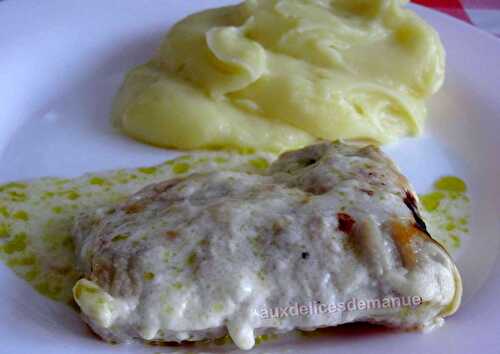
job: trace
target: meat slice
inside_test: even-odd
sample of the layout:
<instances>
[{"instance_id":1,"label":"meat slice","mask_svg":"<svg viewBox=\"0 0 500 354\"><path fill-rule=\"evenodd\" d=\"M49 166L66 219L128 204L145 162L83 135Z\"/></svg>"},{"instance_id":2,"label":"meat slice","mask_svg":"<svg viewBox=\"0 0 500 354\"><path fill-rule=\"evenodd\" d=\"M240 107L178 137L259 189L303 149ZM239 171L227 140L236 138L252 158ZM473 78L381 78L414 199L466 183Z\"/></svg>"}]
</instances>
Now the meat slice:
<instances>
[{"instance_id":1,"label":"meat slice","mask_svg":"<svg viewBox=\"0 0 500 354\"><path fill-rule=\"evenodd\" d=\"M337 142L319 144L283 154L270 167L265 175L225 172L199 174L148 186L118 205L78 217L74 230L78 256L84 276L74 287L74 296L82 311L82 316L104 340L121 342L136 339L151 341L193 341L229 335L240 348L249 349L255 344L254 336L271 332L283 332L295 329L307 330L357 321L366 321L404 328L427 328L442 324L442 318L456 311L461 297L461 281L457 269L444 249L431 238L418 211L418 199L411 186L389 159L376 147L358 147Z\"/></svg>"}]
</instances>

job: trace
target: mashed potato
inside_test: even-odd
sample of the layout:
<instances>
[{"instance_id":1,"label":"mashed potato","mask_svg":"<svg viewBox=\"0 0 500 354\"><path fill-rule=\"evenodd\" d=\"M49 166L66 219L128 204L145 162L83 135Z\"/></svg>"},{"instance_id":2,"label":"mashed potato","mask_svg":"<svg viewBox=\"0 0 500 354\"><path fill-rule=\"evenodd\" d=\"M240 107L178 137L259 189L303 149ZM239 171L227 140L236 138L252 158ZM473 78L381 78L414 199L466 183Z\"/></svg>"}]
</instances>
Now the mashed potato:
<instances>
[{"instance_id":1,"label":"mashed potato","mask_svg":"<svg viewBox=\"0 0 500 354\"><path fill-rule=\"evenodd\" d=\"M148 63L130 70L116 98L113 115L115 124L132 137L154 145L185 149L232 147L261 149L277 152L306 145L317 139L367 139L384 144L401 137L420 133L426 116L425 99L438 90L444 79L444 52L437 33L413 13L401 7L406 1L388 0L248 0L240 5L208 10L188 17L175 25L166 36L157 54Z\"/></svg>"}]
</instances>

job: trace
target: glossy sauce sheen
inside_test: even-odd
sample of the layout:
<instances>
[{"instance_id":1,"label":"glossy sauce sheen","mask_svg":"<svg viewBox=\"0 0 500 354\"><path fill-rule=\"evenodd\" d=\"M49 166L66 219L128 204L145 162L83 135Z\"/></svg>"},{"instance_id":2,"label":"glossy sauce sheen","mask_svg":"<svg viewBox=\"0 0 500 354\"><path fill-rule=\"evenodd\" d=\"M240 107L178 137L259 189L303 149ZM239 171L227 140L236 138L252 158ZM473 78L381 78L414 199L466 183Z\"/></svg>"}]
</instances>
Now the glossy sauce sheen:
<instances>
[{"instance_id":1,"label":"glossy sauce sheen","mask_svg":"<svg viewBox=\"0 0 500 354\"><path fill-rule=\"evenodd\" d=\"M86 320L99 335L108 340L121 341L137 338L164 341L198 340L223 336L228 333L239 348L248 349L255 344L255 335L299 329L311 329L357 321L372 321L405 328L430 327L442 324L442 317L455 312L462 294L460 277L449 256L426 232L415 216L418 211L417 200L411 187L390 160L374 147L360 148L338 143L324 143L282 155L264 175L234 172L204 173L151 185L117 205L80 216L75 227L76 248L85 277L75 285L74 294ZM298 304L339 304L353 300L381 299L388 296L417 296L424 302L417 307L377 308L301 316L262 318L261 311Z\"/></svg>"},{"instance_id":2,"label":"glossy sauce sheen","mask_svg":"<svg viewBox=\"0 0 500 354\"><path fill-rule=\"evenodd\" d=\"M0 259L41 294L57 301L70 304L73 300L72 289L80 275L76 268L74 256L74 245L71 233L74 218L80 211L118 202L148 184L165 179L183 176L192 172L206 172L240 168L255 172L266 168L271 156L261 156L218 153L192 154L159 166L153 166L127 170L118 170L101 173L92 173L75 179L45 178L28 182L13 182L0 186ZM439 183L434 190L420 196L423 205L422 212L431 234L451 252L461 249L463 238L468 235L468 226L470 215L465 183L453 176L454 183L450 187L449 183ZM342 215L339 220L339 230L349 231L351 222L348 217L344 222ZM256 344L273 336L263 335L256 338ZM214 344L219 345L228 341L217 339Z\"/></svg>"},{"instance_id":3,"label":"glossy sauce sheen","mask_svg":"<svg viewBox=\"0 0 500 354\"><path fill-rule=\"evenodd\" d=\"M76 266L75 248L71 232L75 218L80 212L120 202L146 185L167 179L185 176L190 173L226 170L243 170L257 173L266 169L273 156L266 154L243 154L226 152L206 152L187 155L160 165L87 174L73 179L55 178L43 178L31 181L12 182L0 186L0 259L34 287L41 294L54 300L73 304L72 288L81 275Z\"/></svg>"}]
</instances>

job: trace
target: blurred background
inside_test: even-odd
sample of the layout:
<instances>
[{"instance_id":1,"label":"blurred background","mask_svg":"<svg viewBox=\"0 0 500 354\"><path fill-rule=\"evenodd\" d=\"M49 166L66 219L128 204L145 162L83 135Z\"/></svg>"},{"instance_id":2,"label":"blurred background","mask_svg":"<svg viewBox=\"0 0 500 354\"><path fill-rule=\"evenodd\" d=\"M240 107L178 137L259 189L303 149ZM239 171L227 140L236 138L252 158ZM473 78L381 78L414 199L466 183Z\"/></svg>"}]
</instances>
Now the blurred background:
<instances>
[{"instance_id":1,"label":"blurred background","mask_svg":"<svg viewBox=\"0 0 500 354\"><path fill-rule=\"evenodd\" d=\"M410 0L411 2L435 9L478 27L499 37L500 37L500 0ZM0 2L5 1L17 1L15 0L0 0ZM187 0L178 0L182 2Z\"/></svg>"},{"instance_id":2,"label":"blurred background","mask_svg":"<svg viewBox=\"0 0 500 354\"><path fill-rule=\"evenodd\" d=\"M412 0L412 2L429 7L448 14L461 20L468 22L473 25L496 35L500 37L500 0Z\"/></svg>"}]
</instances>

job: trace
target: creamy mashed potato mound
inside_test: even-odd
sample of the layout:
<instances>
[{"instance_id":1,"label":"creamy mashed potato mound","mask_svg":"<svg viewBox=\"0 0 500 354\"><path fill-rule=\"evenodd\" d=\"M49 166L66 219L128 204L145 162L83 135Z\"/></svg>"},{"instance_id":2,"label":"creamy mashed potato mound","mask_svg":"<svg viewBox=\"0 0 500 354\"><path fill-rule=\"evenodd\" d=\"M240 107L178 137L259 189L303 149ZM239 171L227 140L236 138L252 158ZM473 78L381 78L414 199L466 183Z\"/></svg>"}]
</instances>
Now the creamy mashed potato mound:
<instances>
[{"instance_id":1,"label":"creamy mashed potato mound","mask_svg":"<svg viewBox=\"0 0 500 354\"><path fill-rule=\"evenodd\" d=\"M189 16L175 25L166 36L157 53L149 62L130 70L115 100L113 118L116 125L133 138L159 146L187 149L232 147L260 149L278 152L307 145L317 139L366 139L380 143L390 142L400 137L415 135L421 132L426 113L425 99L440 89L444 78L445 55L437 33L411 11L402 7L407 1L392 0L248 0L242 4L209 10Z\"/></svg>"}]
</instances>

